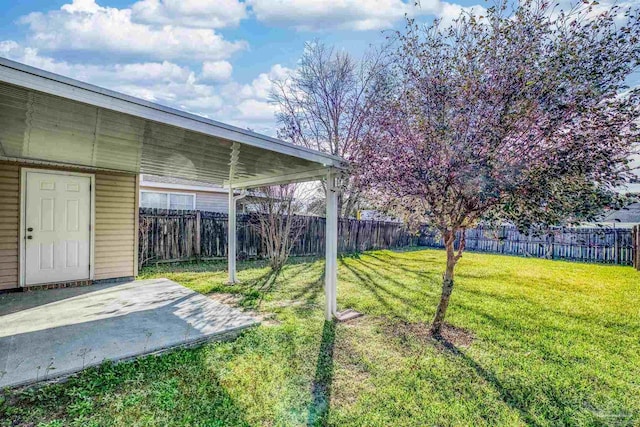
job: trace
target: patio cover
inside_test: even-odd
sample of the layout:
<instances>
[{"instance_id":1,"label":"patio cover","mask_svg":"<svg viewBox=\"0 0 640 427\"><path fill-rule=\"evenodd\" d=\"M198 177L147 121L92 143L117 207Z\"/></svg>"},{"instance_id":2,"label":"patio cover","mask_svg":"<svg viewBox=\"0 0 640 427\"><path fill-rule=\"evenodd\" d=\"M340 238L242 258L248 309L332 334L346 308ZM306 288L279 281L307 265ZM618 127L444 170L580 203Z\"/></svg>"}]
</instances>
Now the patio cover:
<instances>
[{"instance_id":1,"label":"patio cover","mask_svg":"<svg viewBox=\"0 0 640 427\"><path fill-rule=\"evenodd\" d=\"M0 58L0 101L2 126L0 130L0 155L6 158L37 160L111 170L171 176L208 182L219 185L228 184L233 147L237 142L238 153L233 186L257 186L280 180L308 179L326 174L327 168L342 168L345 163L342 159L242 129L64 77L5 59Z\"/></svg>"},{"instance_id":2,"label":"patio cover","mask_svg":"<svg viewBox=\"0 0 640 427\"><path fill-rule=\"evenodd\" d=\"M75 166L139 174L144 173L203 181L233 189L243 189L273 184L327 179L327 319L335 313L335 272L337 252L337 199L335 181L347 166L343 159L239 128L88 84L9 60L0 57L0 159L46 164ZM235 252L235 198L230 190L230 254ZM235 283L235 257L229 257L229 279Z\"/></svg>"}]
</instances>

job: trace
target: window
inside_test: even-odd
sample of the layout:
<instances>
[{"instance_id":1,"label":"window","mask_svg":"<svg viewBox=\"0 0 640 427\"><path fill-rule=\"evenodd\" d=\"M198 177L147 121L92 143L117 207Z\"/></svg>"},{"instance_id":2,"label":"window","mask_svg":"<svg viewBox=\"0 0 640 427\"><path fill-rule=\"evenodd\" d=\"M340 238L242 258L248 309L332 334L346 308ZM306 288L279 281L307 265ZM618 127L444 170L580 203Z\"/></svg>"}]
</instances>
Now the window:
<instances>
[{"instance_id":1,"label":"window","mask_svg":"<svg viewBox=\"0 0 640 427\"><path fill-rule=\"evenodd\" d=\"M149 191L141 191L141 196L140 201L141 207L148 208L153 208L177 210L190 210L195 209L195 194L179 193L172 193Z\"/></svg>"},{"instance_id":2,"label":"window","mask_svg":"<svg viewBox=\"0 0 640 427\"><path fill-rule=\"evenodd\" d=\"M194 209L194 200L195 196L188 194L177 194L171 193L169 196L169 209L176 210L187 210Z\"/></svg>"},{"instance_id":3,"label":"window","mask_svg":"<svg viewBox=\"0 0 640 427\"><path fill-rule=\"evenodd\" d=\"M167 209L168 199L168 193L159 193L142 191L141 196L141 206L147 208L154 208Z\"/></svg>"}]
</instances>

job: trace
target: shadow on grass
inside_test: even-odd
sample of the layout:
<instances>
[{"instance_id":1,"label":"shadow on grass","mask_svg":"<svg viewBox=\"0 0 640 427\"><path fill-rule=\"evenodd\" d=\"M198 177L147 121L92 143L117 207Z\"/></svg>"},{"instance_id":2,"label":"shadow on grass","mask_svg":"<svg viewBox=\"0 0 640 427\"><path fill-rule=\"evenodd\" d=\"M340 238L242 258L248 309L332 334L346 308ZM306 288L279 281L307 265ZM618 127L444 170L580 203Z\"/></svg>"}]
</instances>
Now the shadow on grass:
<instances>
[{"instance_id":1,"label":"shadow on grass","mask_svg":"<svg viewBox=\"0 0 640 427\"><path fill-rule=\"evenodd\" d=\"M266 296L275 289L278 283L282 284L282 280L293 280L306 275L315 268L312 263L295 262L291 263L288 262L282 269L278 270L269 269L266 273L254 279L246 281L236 286L235 292L241 295L238 304L243 307L254 309L259 309ZM320 294L323 289L324 277L324 269L318 279L310 281L303 287L297 289L291 297L293 301L304 299L307 304L316 303Z\"/></svg>"},{"instance_id":2,"label":"shadow on grass","mask_svg":"<svg viewBox=\"0 0 640 427\"><path fill-rule=\"evenodd\" d=\"M406 281L396 279L393 271L389 269L389 266L397 267L397 262L395 263L392 261L380 263L371 262L368 260L361 259L356 262L369 269L371 272L385 281L390 283L395 288L400 289L404 289L423 296L431 297L435 295L427 290L435 287L437 293L439 292L441 279L441 275L431 273L427 274L415 275L423 280L416 286L411 286L407 285ZM412 271L405 268L400 267L400 270L407 272L411 272ZM383 272L389 273L391 274L383 274ZM369 257L372 258L379 259L374 257Z\"/></svg>"},{"instance_id":3,"label":"shadow on grass","mask_svg":"<svg viewBox=\"0 0 640 427\"><path fill-rule=\"evenodd\" d=\"M312 401L309 410L307 426L323 426L327 424L330 408L331 387L333 379L334 363L333 364L335 340L335 333L336 325L335 321L325 321L323 328L321 341L317 360L315 376L312 387Z\"/></svg>"},{"instance_id":4,"label":"shadow on grass","mask_svg":"<svg viewBox=\"0 0 640 427\"><path fill-rule=\"evenodd\" d=\"M368 256L358 262L366 264L373 270L380 270L390 272L389 267L402 271L415 276L416 278L424 280L426 285L430 282L439 289L443 271L444 271L445 263L432 256L424 256L417 261L422 269L414 269L408 268L406 264L415 264L415 262L396 258L393 253L378 252L376 253L367 253ZM404 282L396 280L394 282L404 287ZM392 273L398 275L397 271Z\"/></svg>"},{"instance_id":5,"label":"shadow on grass","mask_svg":"<svg viewBox=\"0 0 640 427\"><path fill-rule=\"evenodd\" d=\"M371 275L360 271L356 269L345 263L341 260L342 265L354 275L359 281L361 285L371 292L378 302L390 313L396 316L400 315L394 308L383 296L379 290L377 284Z\"/></svg>"},{"instance_id":6,"label":"shadow on grass","mask_svg":"<svg viewBox=\"0 0 640 427\"><path fill-rule=\"evenodd\" d=\"M340 260L341 264L345 268L358 279L360 285L367 289L388 312L396 317L405 317L406 311L399 306L395 307L389 300L399 301L404 306L417 310L422 310L422 307L409 297L401 294L397 289L403 289L411 292L418 296L424 296L425 292L404 287L402 283L394 279L387 275L382 274L361 260L356 261L360 266L360 268L350 265L342 260Z\"/></svg>"},{"instance_id":7,"label":"shadow on grass","mask_svg":"<svg viewBox=\"0 0 640 427\"><path fill-rule=\"evenodd\" d=\"M475 299L481 301L485 299L497 301L506 305L519 304L525 303L527 307L527 318L535 318L536 322L547 326L545 320L549 319L549 314L572 321L577 321L591 325L590 327L608 328L613 328L617 329L621 332L630 332L630 328L634 328L634 322L630 321L625 322L611 320L606 317L607 312L599 315L592 312L584 313L577 313L564 309L559 309L552 306L548 301L529 298L521 294L516 296L507 294L471 288L463 288L459 291L470 295ZM548 280L538 279L537 282L552 289L556 282ZM565 331L568 329L560 328L554 328L560 331ZM561 324L566 324L566 322L561 322Z\"/></svg>"},{"instance_id":8,"label":"shadow on grass","mask_svg":"<svg viewBox=\"0 0 640 427\"><path fill-rule=\"evenodd\" d=\"M402 247L394 248L390 248L379 250L371 250L376 252L383 251L387 251L391 253L404 253L417 252L431 249L434 250L444 249L442 248L431 247L425 246L413 245L411 246Z\"/></svg>"},{"instance_id":9,"label":"shadow on grass","mask_svg":"<svg viewBox=\"0 0 640 427\"><path fill-rule=\"evenodd\" d=\"M199 261L195 260L191 261L181 261L166 263L149 264L141 268L140 275L158 274L165 273L180 273L184 272L197 273L203 273L222 272L227 270L228 266L226 259L219 260ZM236 268L238 272L258 268L263 268L267 266L267 261L260 259L255 260L249 260L238 262Z\"/></svg>"},{"instance_id":10,"label":"shadow on grass","mask_svg":"<svg viewBox=\"0 0 640 427\"><path fill-rule=\"evenodd\" d=\"M238 303L241 306L247 308L258 309L262 303L266 295L272 290L276 283L282 272L282 269L277 270L269 269L266 273L254 279L242 283L238 285L232 285L238 287L239 293L241 297Z\"/></svg>"},{"instance_id":11,"label":"shadow on grass","mask_svg":"<svg viewBox=\"0 0 640 427\"><path fill-rule=\"evenodd\" d=\"M324 269L319 276L318 279L308 282L305 286L301 288L292 295L292 299L295 300L304 299L308 302L317 302L318 298L320 294L323 290L325 275Z\"/></svg>"},{"instance_id":12,"label":"shadow on grass","mask_svg":"<svg viewBox=\"0 0 640 427\"><path fill-rule=\"evenodd\" d=\"M513 395L509 389L505 387L497 376L493 373L485 368L458 348L456 345L442 337L433 337L433 339L441 349L455 356L475 371L477 375L492 386L498 393L502 401L514 410L518 412L523 421L530 426L540 426L541 424L535 420L529 412L526 404Z\"/></svg>"},{"instance_id":13,"label":"shadow on grass","mask_svg":"<svg viewBox=\"0 0 640 427\"><path fill-rule=\"evenodd\" d=\"M519 395L517 385L506 384L494 373L480 364L466 353L463 349L472 344L474 338L472 333L461 328L446 324L442 336L434 337L423 323L396 322L392 320L383 320L380 330L401 349L408 349L407 356L417 357L410 349L410 342L415 341L424 346L432 346L438 352L453 359L447 363L457 365L461 368L465 367L470 369L477 377L474 382L484 381L496 391L498 399L510 408L517 412L523 424L529 426L537 426L541 425L530 412L526 395ZM448 395L457 388L457 383L444 382L433 392Z\"/></svg>"},{"instance_id":14,"label":"shadow on grass","mask_svg":"<svg viewBox=\"0 0 640 427\"><path fill-rule=\"evenodd\" d=\"M63 382L23 389L3 391L4 402L0 397L0 420L10 421L14 425L133 425L140 422L141 412L145 417L144 425L189 425L193 423L193 414L197 414L198 424L212 426L250 426L245 417L245 409L229 394L208 362L206 348L175 350L163 355L142 357L132 361L115 364L106 362L97 367L87 369Z\"/></svg>"}]
</instances>

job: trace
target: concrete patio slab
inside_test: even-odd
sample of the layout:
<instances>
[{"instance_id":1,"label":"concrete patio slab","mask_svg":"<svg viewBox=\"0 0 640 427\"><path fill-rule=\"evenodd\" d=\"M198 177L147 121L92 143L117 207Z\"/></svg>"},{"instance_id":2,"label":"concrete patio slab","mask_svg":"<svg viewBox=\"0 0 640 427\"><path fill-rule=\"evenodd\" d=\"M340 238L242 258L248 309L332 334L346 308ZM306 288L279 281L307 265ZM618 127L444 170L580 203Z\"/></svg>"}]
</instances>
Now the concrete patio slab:
<instances>
[{"instance_id":1,"label":"concrete patio slab","mask_svg":"<svg viewBox=\"0 0 640 427\"><path fill-rule=\"evenodd\" d=\"M155 279L120 283L103 284L85 287L7 294L0 295L0 387L13 387L64 376L101 363L105 360L120 360L156 352L177 346L190 345L203 341L225 338L258 323L255 319L230 306L219 303L167 279Z\"/></svg>"}]
</instances>

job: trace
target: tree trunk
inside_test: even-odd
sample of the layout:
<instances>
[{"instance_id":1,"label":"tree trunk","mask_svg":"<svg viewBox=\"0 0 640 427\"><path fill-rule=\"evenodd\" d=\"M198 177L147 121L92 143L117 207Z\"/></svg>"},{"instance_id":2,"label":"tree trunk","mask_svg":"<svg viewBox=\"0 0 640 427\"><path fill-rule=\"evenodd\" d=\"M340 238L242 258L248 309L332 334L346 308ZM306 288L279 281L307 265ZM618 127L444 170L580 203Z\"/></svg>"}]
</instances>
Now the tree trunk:
<instances>
[{"instance_id":1,"label":"tree trunk","mask_svg":"<svg viewBox=\"0 0 640 427\"><path fill-rule=\"evenodd\" d=\"M454 249L455 232L450 235L445 236L445 244L447 259L446 269L443 278L441 298L434 317L431 328L431 332L432 336L439 337L441 334L447 309L454 285L454 268L457 261Z\"/></svg>"},{"instance_id":2,"label":"tree trunk","mask_svg":"<svg viewBox=\"0 0 640 427\"><path fill-rule=\"evenodd\" d=\"M337 202L337 208L338 216L342 218L344 218L348 217L348 213L347 212L343 212L344 204L343 196L343 192L342 191L338 193Z\"/></svg>"}]
</instances>

